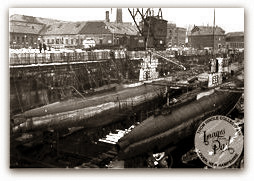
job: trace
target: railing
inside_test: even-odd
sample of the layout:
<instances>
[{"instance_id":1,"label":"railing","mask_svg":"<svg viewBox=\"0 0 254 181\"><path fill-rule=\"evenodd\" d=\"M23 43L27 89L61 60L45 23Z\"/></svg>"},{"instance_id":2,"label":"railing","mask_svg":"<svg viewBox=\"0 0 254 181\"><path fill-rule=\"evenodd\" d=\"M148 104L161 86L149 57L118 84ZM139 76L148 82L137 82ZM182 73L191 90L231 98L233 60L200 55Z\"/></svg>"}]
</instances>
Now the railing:
<instances>
[{"instance_id":1,"label":"railing","mask_svg":"<svg viewBox=\"0 0 254 181\"><path fill-rule=\"evenodd\" d=\"M10 53L10 63L9 61L10 66L16 65L20 65L41 64L57 63L70 62L81 62L92 61L103 60L107 60L114 57L116 59L121 59L126 57L124 51L114 51L114 54L110 53L110 51L97 51L99 52L93 51L89 51L85 52L59 52L61 53L55 52L35 53Z\"/></svg>"},{"instance_id":2,"label":"railing","mask_svg":"<svg viewBox=\"0 0 254 181\"><path fill-rule=\"evenodd\" d=\"M133 51L113 50L115 51L103 50L98 51L93 51L71 52L50 52L50 51L43 53L22 53L12 52L10 54L10 66L19 65L42 64L54 63L73 62L84 62L89 61L108 60L113 58L116 59L121 59L125 58L132 59L141 59L147 56L149 52L145 51ZM201 55L199 56L205 55L210 53L204 50L200 50L174 51L170 50L170 51L167 50L159 53L166 57L179 56L186 56ZM224 52L219 52L222 53L226 53Z\"/></svg>"}]
</instances>

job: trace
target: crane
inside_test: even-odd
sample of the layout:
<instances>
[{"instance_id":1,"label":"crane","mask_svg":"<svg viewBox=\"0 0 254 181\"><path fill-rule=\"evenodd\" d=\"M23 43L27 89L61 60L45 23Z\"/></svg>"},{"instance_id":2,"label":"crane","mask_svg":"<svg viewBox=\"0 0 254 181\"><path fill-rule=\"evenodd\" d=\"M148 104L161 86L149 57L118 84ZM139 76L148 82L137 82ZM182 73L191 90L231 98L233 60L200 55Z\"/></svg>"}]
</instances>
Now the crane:
<instances>
[{"instance_id":1,"label":"crane","mask_svg":"<svg viewBox=\"0 0 254 181\"><path fill-rule=\"evenodd\" d=\"M153 9L149 8L145 10L142 8L133 8L132 11L129 7L128 10L138 30L139 34L143 37L144 37L145 43L145 48L151 48L164 49L165 47L165 43L167 32L167 21L163 19L162 12L161 8L159 8L158 13L156 16ZM141 21L139 24L137 21L138 17L140 19L141 17Z\"/></svg>"},{"instance_id":2,"label":"crane","mask_svg":"<svg viewBox=\"0 0 254 181\"><path fill-rule=\"evenodd\" d=\"M154 44L155 49L164 37L166 38L167 32L167 21L163 19L162 11L160 7L157 14L155 17L154 10L151 8L147 8L149 9L144 10L144 8L138 9L140 8L133 8L132 11L129 7L128 10L133 19L134 22L141 36L145 38L145 46L146 51L148 47L149 38L151 42L151 38L152 39ZM184 70L186 70L186 67L185 67L181 64L169 59L162 55L157 52L152 51L148 51L152 54L154 54L164 59L165 60L178 66ZM137 20L139 16L142 18L141 24L138 24ZM160 29L162 24L163 25L161 31L157 30ZM154 24L151 23L153 17ZM165 38L164 40L164 45L165 43ZM158 27L153 27L156 26Z\"/></svg>"},{"instance_id":3,"label":"crane","mask_svg":"<svg viewBox=\"0 0 254 181\"><path fill-rule=\"evenodd\" d=\"M171 63L172 63L178 66L184 70L186 70L186 67L185 67L181 64L173 61L158 53L153 51L150 51L151 53L156 55Z\"/></svg>"}]
</instances>

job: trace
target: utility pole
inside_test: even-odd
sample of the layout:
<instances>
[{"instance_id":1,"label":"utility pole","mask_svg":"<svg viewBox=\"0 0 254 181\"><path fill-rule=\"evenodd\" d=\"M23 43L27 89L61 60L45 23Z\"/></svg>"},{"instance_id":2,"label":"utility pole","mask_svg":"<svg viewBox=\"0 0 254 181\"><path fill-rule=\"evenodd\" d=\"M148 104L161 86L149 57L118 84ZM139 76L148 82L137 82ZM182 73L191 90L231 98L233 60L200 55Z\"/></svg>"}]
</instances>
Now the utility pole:
<instances>
[{"instance_id":1,"label":"utility pole","mask_svg":"<svg viewBox=\"0 0 254 181\"><path fill-rule=\"evenodd\" d=\"M214 42L215 36L215 7L214 10L214 15L213 28L213 50L212 55L214 60L214 53L215 49L214 51L215 47L215 40Z\"/></svg>"}]
</instances>

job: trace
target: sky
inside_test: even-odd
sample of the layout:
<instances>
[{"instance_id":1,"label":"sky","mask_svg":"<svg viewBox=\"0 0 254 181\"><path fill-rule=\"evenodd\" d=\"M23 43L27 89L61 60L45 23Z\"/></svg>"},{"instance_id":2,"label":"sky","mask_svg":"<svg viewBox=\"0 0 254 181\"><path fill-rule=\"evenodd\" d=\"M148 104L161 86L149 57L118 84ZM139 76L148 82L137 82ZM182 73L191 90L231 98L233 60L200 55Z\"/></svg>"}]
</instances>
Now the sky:
<instances>
[{"instance_id":1,"label":"sky","mask_svg":"<svg viewBox=\"0 0 254 181\"><path fill-rule=\"evenodd\" d=\"M9 15L16 14L28 15L32 16L56 19L68 21L77 21L100 20L105 20L105 11L110 11L110 20L115 22L116 16L116 8L9 8ZM175 23L179 27L188 28L189 24L190 26L197 25L199 26L204 25L208 25L212 26L214 17L214 8L162 8L163 19L167 20L169 22ZM215 8L215 24L223 28L226 32L240 31L244 31L244 8ZM127 8L123 8L123 22L134 22ZM158 8L153 8L155 14L157 15L158 11ZM144 8L145 10L148 8Z\"/></svg>"}]
</instances>

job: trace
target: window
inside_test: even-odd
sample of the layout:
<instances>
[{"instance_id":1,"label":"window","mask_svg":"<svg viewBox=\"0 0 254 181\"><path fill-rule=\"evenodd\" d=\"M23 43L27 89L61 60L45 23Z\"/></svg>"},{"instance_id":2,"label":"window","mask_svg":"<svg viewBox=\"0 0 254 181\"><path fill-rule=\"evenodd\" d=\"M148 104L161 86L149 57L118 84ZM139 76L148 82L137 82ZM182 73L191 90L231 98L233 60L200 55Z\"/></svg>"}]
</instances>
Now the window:
<instances>
[{"instance_id":1,"label":"window","mask_svg":"<svg viewBox=\"0 0 254 181\"><path fill-rule=\"evenodd\" d=\"M56 39L56 44L59 44L59 39Z\"/></svg>"},{"instance_id":2,"label":"window","mask_svg":"<svg viewBox=\"0 0 254 181\"><path fill-rule=\"evenodd\" d=\"M68 39L65 39L65 44L68 44Z\"/></svg>"},{"instance_id":3,"label":"window","mask_svg":"<svg viewBox=\"0 0 254 181\"><path fill-rule=\"evenodd\" d=\"M18 35L17 39L17 43L20 43L20 37Z\"/></svg>"},{"instance_id":4,"label":"window","mask_svg":"<svg viewBox=\"0 0 254 181\"><path fill-rule=\"evenodd\" d=\"M75 43L74 42L72 38L71 40L71 44Z\"/></svg>"}]
</instances>

